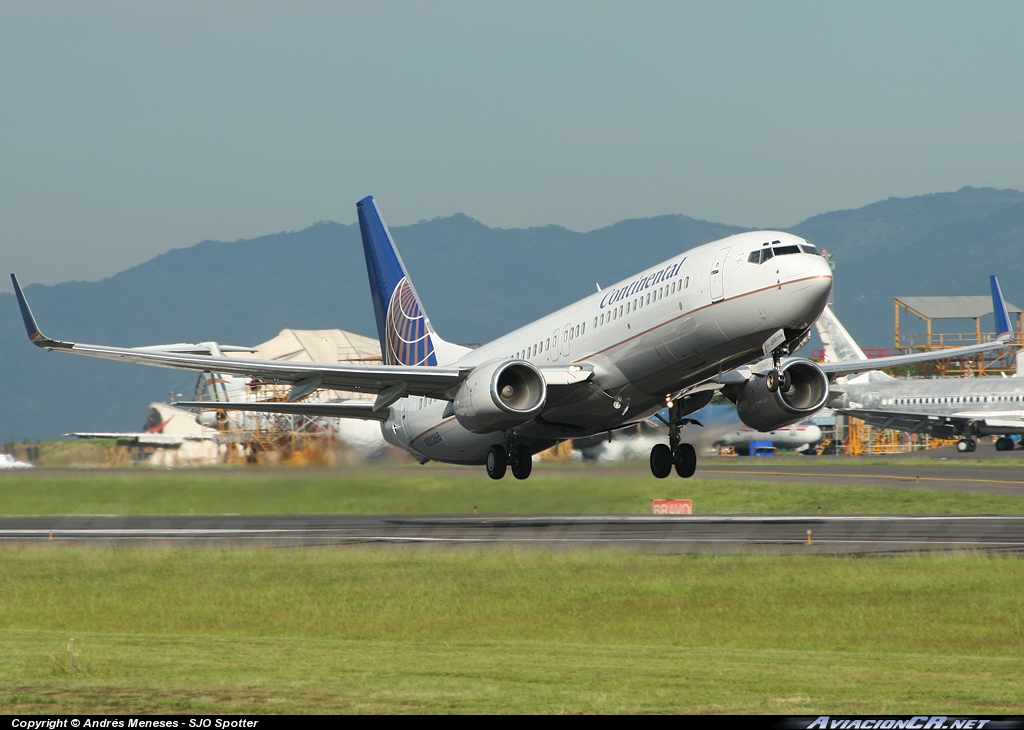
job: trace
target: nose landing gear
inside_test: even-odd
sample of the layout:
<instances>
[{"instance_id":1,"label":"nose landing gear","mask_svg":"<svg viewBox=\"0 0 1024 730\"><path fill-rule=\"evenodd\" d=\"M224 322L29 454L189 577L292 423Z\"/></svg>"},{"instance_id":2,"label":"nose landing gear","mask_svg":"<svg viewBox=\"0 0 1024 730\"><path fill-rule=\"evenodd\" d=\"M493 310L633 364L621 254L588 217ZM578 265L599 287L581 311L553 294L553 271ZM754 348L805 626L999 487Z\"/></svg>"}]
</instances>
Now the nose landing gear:
<instances>
[{"instance_id":1,"label":"nose landing gear","mask_svg":"<svg viewBox=\"0 0 1024 730\"><path fill-rule=\"evenodd\" d=\"M683 478L689 478L695 473L697 458L694 447L688 443L680 443L680 431L683 426L688 424L703 425L693 419L684 418L679 414L680 408L678 404L673 404L670 419L667 423L669 427L669 444L657 444L652 449L650 457L650 465L653 476L660 479L668 477L674 467L677 475Z\"/></svg>"}]
</instances>

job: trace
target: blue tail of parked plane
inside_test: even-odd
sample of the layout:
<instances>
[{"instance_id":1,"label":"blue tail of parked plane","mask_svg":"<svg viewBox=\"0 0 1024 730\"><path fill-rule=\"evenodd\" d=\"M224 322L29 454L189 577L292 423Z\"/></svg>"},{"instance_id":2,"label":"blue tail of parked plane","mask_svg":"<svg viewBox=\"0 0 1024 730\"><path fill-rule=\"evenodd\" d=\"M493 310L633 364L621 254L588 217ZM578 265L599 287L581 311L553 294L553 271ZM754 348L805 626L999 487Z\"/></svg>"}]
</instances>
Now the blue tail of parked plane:
<instances>
[{"instance_id":1,"label":"blue tail of parked plane","mask_svg":"<svg viewBox=\"0 0 1024 730\"><path fill-rule=\"evenodd\" d=\"M448 361L457 349L460 354L464 349L445 342L434 331L372 196L368 196L356 204L384 364L436 366L440 355L442 361Z\"/></svg>"},{"instance_id":2,"label":"blue tail of parked plane","mask_svg":"<svg viewBox=\"0 0 1024 730\"><path fill-rule=\"evenodd\" d=\"M993 310L995 318L995 329L997 338L1002 338L1012 336L1013 329L999 283L996 276L992 275L990 278L993 302Z\"/></svg>"}]
</instances>

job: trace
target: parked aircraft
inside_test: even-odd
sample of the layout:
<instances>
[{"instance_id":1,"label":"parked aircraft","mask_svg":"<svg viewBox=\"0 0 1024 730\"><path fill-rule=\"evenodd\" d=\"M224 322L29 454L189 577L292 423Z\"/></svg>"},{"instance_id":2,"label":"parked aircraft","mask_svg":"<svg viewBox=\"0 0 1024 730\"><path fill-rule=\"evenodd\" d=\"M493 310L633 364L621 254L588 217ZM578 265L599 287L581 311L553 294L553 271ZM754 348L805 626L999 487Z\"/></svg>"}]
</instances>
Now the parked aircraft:
<instances>
[{"instance_id":1,"label":"parked aircraft","mask_svg":"<svg viewBox=\"0 0 1024 730\"><path fill-rule=\"evenodd\" d=\"M15 276L11 275L31 342L46 349L158 366L227 373L292 385L288 403L224 403L221 408L380 420L384 438L425 462L429 460L465 464L485 464L490 478L501 479L509 466L517 479L530 476L533 454L567 438L613 430L649 417L667 405L671 407L668 441L652 447L649 466L656 477L693 475L697 461L695 449L681 435L689 414L703 406L719 391L735 402L742 422L759 430L773 430L808 418L827 402L830 376L935 358L927 354L899 356L882 362L819 365L789 354L804 342L826 303L832 286L832 271L813 244L791 234L769 231L742 233L688 250L471 351L440 338L429 320L373 198L367 196L357 207L384 364L303 363L192 355L59 341L42 335ZM376 393L373 403L301 403L321 387ZM529 267L507 260L489 261L483 272L529 275ZM958 349L957 355L1002 347L1002 341Z\"/></svg>"},{"instance_id":2,"label":"parked aircraft","mask_svg":"<svg viewBox=\"0 0 1024 730\"><path fill-rule=\"evenodd\" d=\"M748 456L752 443L770 441L776 447L801 450L805 447L818 443L822 438L821 428L813 423L804 422L765 432L755 430L745 425L740 419L735 406L728 404L706 405L688 416L699 428L687 429L687 440L698 450L725 447L732 447L738 455ZM639 424L636 432L617 431L613 434L603 434L583 439L573 439L573 448L581 451L585 459L608 459L609 451L626 457L639 452L639 444L659 440L671 417L669 409L665 408L643 423ZM625 445L621 442L633 439L635 444ZM618 441L618 448L607 445Z\"/></svg>"},{"instance_id":3,"label":"parked aircraft","mask_svg":"<svg viewBox=\"0 0 1024 730\"><path fill-rule=\"evenodd\" d=\"M820 442L822 438L821 428L813 423L805 422L793 424L766 432L759 431L746 426L740 419L734 406L724 405L710 405L690 415L693 419L699 422L703 427L698 434L699 443L705 443L715 447L731 447L741 456L749 455L751 446L755 442L769 441L776 447L801 450L813 444Z\"/></svg>"},{"instance_id":4,"label":"parked aircraft","mask_svg":"<svg viewBox=\"0 0 1024 730\"><path fill-rule=\"evenodd\" d=\"M976 451L978 435L1001 435L994 446L998 451L1011 450L1016 446L1013 437L1024 433L1024 379L1019 371L1016 377L896 378L881 372L870 372L850 379L841 387L834 389L828 405L843 414L856 417L873 426L948 439L959 438L957 450L962 452ZM868 361L864 353L827 306L816 326L830 360ZM997 308L997 329L1007 332L1010 328L1008 316L1004 322ZM995 276L991 280L994 300L1001 297Z\"/></svg>"}]
</instances>

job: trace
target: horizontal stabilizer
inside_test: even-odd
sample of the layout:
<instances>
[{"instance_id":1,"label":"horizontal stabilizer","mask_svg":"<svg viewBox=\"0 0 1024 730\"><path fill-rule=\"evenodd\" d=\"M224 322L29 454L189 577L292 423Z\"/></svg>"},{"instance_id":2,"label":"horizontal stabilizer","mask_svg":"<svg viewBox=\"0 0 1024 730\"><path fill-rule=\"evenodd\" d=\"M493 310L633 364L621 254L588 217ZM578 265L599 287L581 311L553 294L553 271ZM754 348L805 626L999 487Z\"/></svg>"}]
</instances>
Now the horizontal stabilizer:
<instances>
[{"instance_id":1,"label":"horizontal stabilizer","mask_svg":"<svg viewBox=\"0 0 1024 730\"><path fill-rule=\"evenodd\" d=\"M172 405L179 407L191 407L209 410L229 410L276 413L291 415L346 418L383 421L388 418L389 409L375 410L373 401L352 401L328 403L312 402L229 402L194 401L179 401Z\"/></svg>"}]
</instances>

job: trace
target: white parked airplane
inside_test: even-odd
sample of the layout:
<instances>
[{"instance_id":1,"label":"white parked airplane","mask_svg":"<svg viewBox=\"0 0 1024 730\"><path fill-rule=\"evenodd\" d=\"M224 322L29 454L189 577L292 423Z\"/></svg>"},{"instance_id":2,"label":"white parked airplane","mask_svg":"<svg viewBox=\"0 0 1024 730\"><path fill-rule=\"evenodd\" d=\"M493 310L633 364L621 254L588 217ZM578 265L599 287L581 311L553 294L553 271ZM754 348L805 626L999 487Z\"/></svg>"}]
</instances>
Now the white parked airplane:
<instances>
[{"instance_id":1,"label":"white parked airplane","mask_svg":"<svg viewBox=\"0 0 1024 730\"><path fill-rule=\"evenodd\" d=\"M222 408L380 420L384 438L420 459L465 464L485 464L490 477L500 479L509 467L518 479L530 476L531 455L564 439L617 429L648 417L668 404L672 407L668 441L652 448L650 462L654 476L692 476L696 466L696 450L681 438L687 415L705 405L718 390L735 402L741 419L752 428L768 431L804 420L820 409L828 398L830 376L931 359L934 355L908 355L865 363L818 365L804 359L787 357L804 339L825 305L832 287L832 271L813 245L791 234L768 231L742 233L686 251L473 350L442 340L431 324L372 197L364 198L357 207L384 364L298 363L183 354L59 341L42 335L15 277L11 275L31 342L45 349L166 367L236 374L267 382L292 384L288 403L224 403ZM377 394L373 403L304 403L300 401L322 387ZM957 350L965 355L1003 346L996 342Z\"/></svg>"},{"instance_id":2,"label":"white parked airplane","mask_svg":"<svg viewBox=\"0 0 1024 730\"><path fill-rule=\"evenodd\" d=\"M1024 377L994 377L895 378L880 372L869 372L851 379L834 390L828 405L842 414L855 417L879 428L926 434L939 438L958 438L957 451L972 452L977 449L977 436L999 435L994 447L1000 451L1015 449L1015 441L1009 436L1024 434ZM870 361L827 306L816 325L830 361ZM1011 330L1009 319L999 308L1002 299L997 280L994 275L991 280L997 330L1001 332Z\"/></svg>"}]
</instances>

